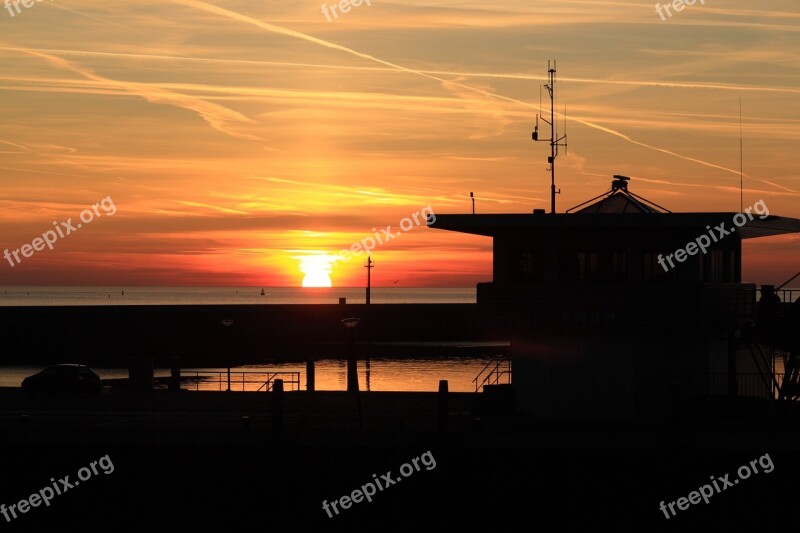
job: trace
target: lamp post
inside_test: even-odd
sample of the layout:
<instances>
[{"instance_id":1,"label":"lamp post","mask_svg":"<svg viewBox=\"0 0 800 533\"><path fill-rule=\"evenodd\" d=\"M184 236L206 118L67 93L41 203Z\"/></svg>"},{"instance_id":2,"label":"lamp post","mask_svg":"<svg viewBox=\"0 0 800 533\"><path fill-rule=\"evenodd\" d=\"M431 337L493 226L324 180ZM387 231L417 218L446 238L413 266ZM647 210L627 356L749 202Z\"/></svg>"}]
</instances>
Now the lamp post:
<instances>
[{"instance_id":1,"label":"lamp post","mask_svg":"<svg viewBox=\"0 0 800 533\"><path fill-rule=\"evenodd\" d=\"M227 368L227 392L231 392L230 383L230 355L228 355L227 360L228 365ZM234 320L230 319L222 320L222 324L227 332L234 323ZM226 337L228 336L226 333Z\"/></svg>"},{"instance_id":2,"label":"lamp post","mask_svg":"<svg viewBox=\"0 0 800 533\"><path fill-rule=\"evenodd\" d=\"M350 352L347 363L347 392L358 392L359 388L357 370L356 341L357 327L360 321L360 318L347 318L340 321L350 332Z\"/></svg>"}]
</instances>

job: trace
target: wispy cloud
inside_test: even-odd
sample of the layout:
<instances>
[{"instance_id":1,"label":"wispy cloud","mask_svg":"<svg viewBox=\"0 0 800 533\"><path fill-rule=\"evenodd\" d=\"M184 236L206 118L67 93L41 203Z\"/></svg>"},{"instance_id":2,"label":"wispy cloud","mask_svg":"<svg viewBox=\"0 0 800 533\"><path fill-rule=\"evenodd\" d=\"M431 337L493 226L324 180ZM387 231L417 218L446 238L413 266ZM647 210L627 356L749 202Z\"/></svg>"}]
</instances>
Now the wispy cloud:
<instances>
[{"instance_id":1,"label":"wispy cloud","mask_svg":"<svg viewBox=\"0 0 800 533\"><path fill-rule=\"evenodd\" d=\"M303 40L322 46L347 53L356 57L384 65L393 69L423 77L454 87L474 92L485 96L510 102L534 109L538 109L536 105L456 81L446 79L418 70L387 61L363 52L300 32L261 21L248 16L225 9L197 0L171 0L175 3L181 4L234 20L255 26L270 32ZM637 140L628 135L590 120L572 116L571 120L585 126L614 136L630 144L654 151L717 170L738 175L740 171L728 167L681 154L669 149L663 148ZM790 189L783 188L788 191L795 192Z\"/></svg>"},{"instance_id":2,"label":"wispy cloud","mask_svg":"<svg viewBox=\"0 0 800 533\"><path fill-rule=\"evenodd\" d=\"M237 112L219 105L205 101L199 98L155 87L150 84L112 79L98 75L67 60L51 54L28 49L18 49L18 51L47 61L55 67L73 72L85 78L101 84L108 88L121 90L130 95L141 97L151 103L171 105L195 112L210 125L219 131L235 137L251 140L259 140L256 136L237 131L231 127L231 124L241 125L252 124L252 120Z\"/></svg>"}]
</instances>

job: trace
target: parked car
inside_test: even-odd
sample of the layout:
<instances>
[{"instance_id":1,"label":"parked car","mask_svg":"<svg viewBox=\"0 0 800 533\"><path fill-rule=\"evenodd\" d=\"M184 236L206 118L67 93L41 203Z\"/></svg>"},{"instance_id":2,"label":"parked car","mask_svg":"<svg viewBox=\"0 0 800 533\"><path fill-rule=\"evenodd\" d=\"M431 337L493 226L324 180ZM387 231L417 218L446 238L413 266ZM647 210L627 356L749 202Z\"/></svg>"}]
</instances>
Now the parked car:
<instances>
[{"instance_id":1,"label":"parked car","mask_svg":"<svg viewBox=\"0 0 800 533\"><path fill-rule=\"evenodd\" d=\"M87 366L78 364L60 364L48 367L36 374L25 378L22 383L23 391L32 392L82 394L80 393L97 394L101 389L100 376Z\"/></svg>"}]
</instances>

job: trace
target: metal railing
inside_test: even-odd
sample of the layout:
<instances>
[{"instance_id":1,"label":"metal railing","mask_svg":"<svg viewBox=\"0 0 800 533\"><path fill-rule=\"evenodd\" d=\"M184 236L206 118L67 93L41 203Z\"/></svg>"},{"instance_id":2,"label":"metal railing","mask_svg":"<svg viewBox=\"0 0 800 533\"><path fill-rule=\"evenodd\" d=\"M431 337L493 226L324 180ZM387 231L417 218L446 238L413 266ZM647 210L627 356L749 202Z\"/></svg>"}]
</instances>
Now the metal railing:
<instances>
[{"instance_id":1,"label":"metal railing","mask_svg":"<svg viewBox=\"0 0 800 533\"><path fill-rule=\"evenodd\" d=\"M497 385L505 375L507 378L507 383L510 384L512 376L512 363L510 357L502 357L490 360L477 376L472 380L475 385L475 392L479 392L481 388L487 385Z\"/></svg>"},{"instance_id":2,"label":"metal railing","mask_svg":"<svg viewBox=\"0 0 800 533\"><path fill-rule=\"evenodd\" d=\"M231 371L230 390L255 392L262 391L270 391L276 379L283 379L285 390L301 390L301 383L300 372L292 371ZM182 379L189 382L191 391L191 382L194 382L193 390L210 390L225 391L228 387L228 371L189 371L183 370Z\"/></svg>"},{"instance_id":3,"label":"metal railing","mask_svg":"<svg viewBox=\"0 0 800 533\"><path fill-rule=\"evenodd\" d=\"M690 395L701 395L720 396L729 394L729 373L708 373L706 374L688 374L677 376L679 385L678 392ZM758 372L740 373L736 373L737 396L768 398L778 399L785 375L781 373L774 373L774 384L765 380L764 374Z\"/></svg>"},{"instance_id":4,"label":"metal railing","mask_svg":"<svg viewBox=\"0 0 800 533\"><path fill-rule=\"evenodd\" d=\"M800 289L776 289L775 292L784 303L792 303L796 301L800 296ZM760 300L761 287L758 287L757 290Z\"/></svg>"}]
</instances>

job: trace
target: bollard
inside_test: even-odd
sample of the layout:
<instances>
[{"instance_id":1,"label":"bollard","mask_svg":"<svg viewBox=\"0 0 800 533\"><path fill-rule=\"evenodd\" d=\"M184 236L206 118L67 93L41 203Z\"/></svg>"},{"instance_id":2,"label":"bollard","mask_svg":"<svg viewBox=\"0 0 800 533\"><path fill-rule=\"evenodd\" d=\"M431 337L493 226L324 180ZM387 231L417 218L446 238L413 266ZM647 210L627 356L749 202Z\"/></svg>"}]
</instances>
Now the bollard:
<instances>
[{"instance_id":1,"label":"bollard","mask_svg":"<svg viewBox=\"0 0 800 533\"><path fill-rule=\"evenodd\" d=\"M449 389L447 380L440 380L439 383L438 406L438 426L440 431L446 431L448 427L449 417L449 410L448 397Z\"/></svg>"},{"instance_id":2,"label":"bollard","mask_svg":"<svg viewBox=\"0 0 800 533\"><path fill-rule=\"evenodd\" d=\"M307 391L311 392L315 391L315 364L313 359L309 359L306 364L307 386Z\"/></svg>"},{"instance_id":3,"label":"bollard","mask_svg":"<svg viewBox=\"0 0 800 533\"><path fill-rule=\"evenodd\" d=\"M169 390L175 392L180 391L181 372L179 356L172 356L171 361L171 377L169 385Z\"/></svg>"},{"instance_id":4,"label":"bollard","mask_svg":"<svg viewBox=\"0 0 800 533\"><path fill-rule=\"evenodd\" d=\"M153 391L154 371L154 361L152 357L142 356L129 357L128 363L129 385L133 390Z\"/></svg>"},{"instance_id":5,"label":"bollard","mask_svg":"<svg viewBox=\"0 0 800 533\"><path fill-rule=\"evenodd\" d=\"M354 357L350 357L347 361L347 392L352 393L359 393L359 387L357 369L357 361Z\"/></svg>"},{"instance_id":6,"label":"bollard","mask_svg":"<svg viewBox=\"0 0 800 533\"><path fill-rule=\"evenodd\" d=\"M283 426L283 402L284 386L282 379L277 379L273 382L272 393L272 430L280 430Z\"/></svg>"},{"instance_id":7,"label":"bollard","mask_svg":"<svg viewBox=\"0 0 800 533\"><path fill-rule=\"evenodd\" d=\"M350 328L350 354L347 361L347 392L359 392L359 387L357 365L357 331L355 327Z\"/></svg>"}]
</instances>

